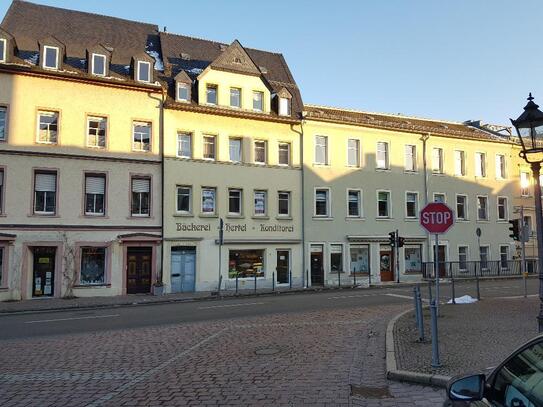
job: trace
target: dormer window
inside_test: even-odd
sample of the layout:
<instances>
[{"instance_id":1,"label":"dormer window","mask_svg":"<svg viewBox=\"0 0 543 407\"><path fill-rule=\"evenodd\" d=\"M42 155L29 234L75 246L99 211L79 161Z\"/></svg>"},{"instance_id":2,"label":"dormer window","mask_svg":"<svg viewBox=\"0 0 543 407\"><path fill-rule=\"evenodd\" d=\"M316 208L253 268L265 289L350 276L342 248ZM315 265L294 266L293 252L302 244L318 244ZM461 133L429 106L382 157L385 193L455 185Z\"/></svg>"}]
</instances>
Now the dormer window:
<instances>
[{"instance_id":1,"label":"dormer window","mask_svg":"<svg viewBox=\"0 0 543 407\"><path fill-rule=\"evenodd\" d=\"M208 84L206 88L206 100L207 104L217 105L218 103L218 97L217 99L218 90L217 85Z\"/></svg>"},{"instance_id":2,"label":"dormer window","mask_svg":"<svg viewBox=\"0 0 543 407\"><path fill-rule=\"evenodd\" d=\"M92 65L92 69L91 71L93 75L101 76L105 76L106 74L106 57L105 55L97 54L92 54L92 59L91 63Z\"/></svg>"},{"instance_id":3,"label":"dormer window","mask_svg":"<svg viewBox=\"0 0 543 407\"><path fill-rule=\"evenodd\" d=\"M144 82L150 82L151 80L151 76L150 69L151 71L151 66L150 62L142 61L137 61L137 81Z\"/></svg>"},{"instance_id":4,"label":"dormer window","mask_svg":"<svg viewBox=\"0 0 543 407\"><path fill-rule=\"evenodd\" d=\"M279 100L279 115L284 116L290 116L290 112L291 110L290 105L290 101L289 99L284 97L280 97Z\"/></svg>"},{"instance_id":5,"label":"dormer window","mask_svg":"<svg viewBox=\"0 0 543 407\"><path fill-rule=\"evenodd\" d=\"M264 100L263 94L264 96L263 92L258 91L254 91L253 94L253 110L261 112L262 110L263 112L263 98Z\"/></svg>"},{"instance_id":6,"label":"dormer window","mask_svg":"<svg viewBox=\"0 0 543 407\"><path fill-rule=\"evenodd\" d=\"M7 58L7 40L3 38L0 38L0 62L6 62Z\"/></svg>"},{"instance_id":7,"label":"dormer window","mask_svg":"<svg viewBox=\"0 0 543 407\"><path fill-rule=\"evenodd\" d=\"M58 69L59 63L58 65L59 48L55 47L48 46L44 46L43 55L43 59L42 68L47 69Z\"/></svg>"},{"instance_id":8,"label":"dormer window","mask_svg":"<svg viewBox=\"0 0 543 407\"><path fill-rule=\"evenodd\" d=\"M186 83L178 83L177 88L177 100L183 102L188 102L190 99L190 85Z\"/></svg>"}]
</instances>

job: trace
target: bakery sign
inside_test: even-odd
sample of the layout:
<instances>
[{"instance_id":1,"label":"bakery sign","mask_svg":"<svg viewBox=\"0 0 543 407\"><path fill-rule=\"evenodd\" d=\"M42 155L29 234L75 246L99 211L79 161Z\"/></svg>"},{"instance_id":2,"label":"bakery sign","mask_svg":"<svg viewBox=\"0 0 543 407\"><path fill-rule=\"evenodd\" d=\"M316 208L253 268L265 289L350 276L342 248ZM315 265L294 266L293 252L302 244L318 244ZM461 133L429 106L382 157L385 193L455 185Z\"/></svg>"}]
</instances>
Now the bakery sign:
<instances>
[{"instance_id":1,"label":"bakery sign","mask_svg":"<svg viewBox=\"0 0 543 407\"><path fill-rule=\"evenodd\" d=\"M245 223L230 223L224 222L224 232L259 232L282 233L294 233L294 226L290 225L276 224L267 224L261 223L250 226ZM210 223L201 224L192 222L190 223L176 223L176 230L180 232L209 232L218 230L218 227L214 228Z\"/></svg>"}]
</instances>

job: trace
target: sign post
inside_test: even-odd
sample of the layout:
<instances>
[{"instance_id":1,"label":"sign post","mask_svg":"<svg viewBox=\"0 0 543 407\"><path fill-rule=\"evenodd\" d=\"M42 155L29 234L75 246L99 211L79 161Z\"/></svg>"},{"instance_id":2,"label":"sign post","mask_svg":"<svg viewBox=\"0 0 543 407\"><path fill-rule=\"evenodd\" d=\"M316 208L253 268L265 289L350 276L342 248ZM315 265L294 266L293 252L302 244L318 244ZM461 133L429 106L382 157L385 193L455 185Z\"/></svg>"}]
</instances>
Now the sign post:
<instances>
[{"instance_id":1,"label":"sign post","mask_svg":"<svg viewBox=\"0 0 543 407\"><path fill-rule=\"evenodd\" d=\"M221 287L222 279L221 267L222 259L222 247L224 239L224 223L222 218L220 218L219 221L219 246L218 273L218 296L220 296Z\"/></svg>"}]
</instances>

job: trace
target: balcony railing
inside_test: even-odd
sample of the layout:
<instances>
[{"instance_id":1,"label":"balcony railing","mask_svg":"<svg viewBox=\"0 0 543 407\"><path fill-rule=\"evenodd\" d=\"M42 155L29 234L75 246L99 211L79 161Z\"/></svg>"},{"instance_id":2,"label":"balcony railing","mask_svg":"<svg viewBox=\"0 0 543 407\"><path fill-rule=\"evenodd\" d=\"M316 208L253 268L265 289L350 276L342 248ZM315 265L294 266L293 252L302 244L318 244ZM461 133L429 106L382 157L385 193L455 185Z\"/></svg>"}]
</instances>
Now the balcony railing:
<instances>
[{"instance_id":1,"label":"balcony railing","mask_svg":"<svg viewBox=\"0 0 543 407\"><path fill-rule=\"evenodd\" d=\"M503 261L499 260L493 261L473 261L439 262L438 269L440 278L452 278L459 279L463 278L482 277L517 276L521 276L522 271L521 260L513 260ZM422 266L423 279L435 278L434 266L433 262L425 262ZM526 271L530 275L538 274L538 261L535 259L526 259Z\"/></svg>"}]
</instances>

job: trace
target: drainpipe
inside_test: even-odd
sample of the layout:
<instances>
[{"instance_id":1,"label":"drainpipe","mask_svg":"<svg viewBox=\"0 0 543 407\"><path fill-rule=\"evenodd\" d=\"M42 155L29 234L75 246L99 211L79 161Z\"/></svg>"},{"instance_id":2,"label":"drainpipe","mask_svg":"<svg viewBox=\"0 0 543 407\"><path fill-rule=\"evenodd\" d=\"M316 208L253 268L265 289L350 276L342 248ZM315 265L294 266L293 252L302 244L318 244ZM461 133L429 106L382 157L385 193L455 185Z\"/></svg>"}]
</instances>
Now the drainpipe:
<instances>
[{"instance_id":1,"label":"drainpipe","mask_svg":"<svg viewBox=\"0 0 543 407\"><path fill-rule=\"evenodd\" d=\"M430 136L430 132L421 136L420 140L422 141L423 145L423 150L422 154L423 158L423 175L424 193L424 197L425 207L429 203L428 192L428 182L427 159L427 147L426 143ZM431 258L430 259L431 245L431 238L430 234L426 231L427 237L427 241L426 262L430 262Z\"/></svg>"},{"instance_id":2,"label":"drainpipe","mask_svg":"<svg viewBox=\"0 0 543 407\"><path fill-rule=\"evenodd\" d=\"M305 172L304 165L304 148L303 144L304 138L304 130L303 126L304 122L304 116L302 111L302 115L300 125L300 131L294 130L294 125L290 125L292 131L299 134L300 155L301 175L301 229L302 251L302 284L305 288L308 284L308 282L304 280L306 279L306 274L305 270L306 266L306 259L305 236L305 192L304 188L305 184L304 177Z\"/></svg>"}]
</instances>

